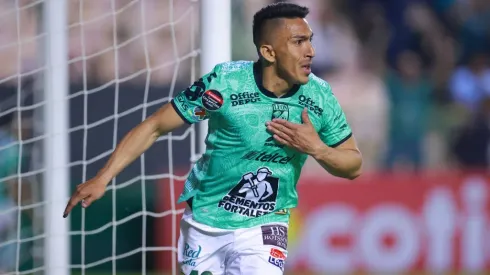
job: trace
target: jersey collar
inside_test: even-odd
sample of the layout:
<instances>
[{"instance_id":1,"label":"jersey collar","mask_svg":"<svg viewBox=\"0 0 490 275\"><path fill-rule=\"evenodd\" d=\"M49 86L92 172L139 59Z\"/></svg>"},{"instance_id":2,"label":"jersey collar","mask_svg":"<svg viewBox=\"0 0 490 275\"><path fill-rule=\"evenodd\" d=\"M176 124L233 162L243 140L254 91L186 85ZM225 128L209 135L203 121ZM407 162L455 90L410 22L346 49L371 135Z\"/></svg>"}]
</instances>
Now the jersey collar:
<instances>
[{"instance_id":1,"label":"jersey collar","mask_svg":"<svg viewBox=\"0 0 490 275\"><path fill-rule=\"evenodd\" d=\"M265 96L273 98L278 98L276 95L270 91L266 89L263 85L262 76L262 68L260 65L259 61L253 63L253 70L255 82L258 88ZM280 97L279 98L287 98L292 96L300 89L300 85L294 85L287 93Z\"/></svg>"}]
</instances>

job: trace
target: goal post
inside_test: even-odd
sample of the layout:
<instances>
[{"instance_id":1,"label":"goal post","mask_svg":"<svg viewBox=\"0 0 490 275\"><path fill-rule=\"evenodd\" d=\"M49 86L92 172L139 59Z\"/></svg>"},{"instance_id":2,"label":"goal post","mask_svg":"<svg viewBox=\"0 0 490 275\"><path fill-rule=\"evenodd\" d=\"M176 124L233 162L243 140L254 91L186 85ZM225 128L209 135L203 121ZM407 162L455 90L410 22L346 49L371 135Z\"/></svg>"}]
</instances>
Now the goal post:
<instances>
[{"instance_id":1,"label":"goal post","mask_svg":"<svg viewBox=\"0 0 490 275\"><path fill-rule=\"evenodd\" d=\"M45 203L44 225L45 229L44 258L45 274L58 275L70 275L70 247L69 242L70 238L69 219L63 219L62 214L70 191L69 170L69 126L68 121L69 117L68 106L68 61L67 16L67 0L50 0L43 3L42 12L43 27L46 35L42 46L44 55L45 69L43 79L45 105L44 110L44 131L45 135L43 155L45 166L43 191Z\"/></svg>"},{"instance_id":2,"label":"goal post","mask_svg":"<svg viewBox=\"0 0 490 275\"><path fill-rule=\"evenodd\" d=\"M200 35L201 58L200 69L201 75L211 71L216 64L232 60L231 59L231 14L232 10L231 5L231 0L201 0L200 19L201 24ZM205 150L205 140L207 135L208 125L208 121L202 121L199 126L199 140L198 149L201 155Z\"/></svg>"},{"instance_id":3,"label":"goal post","mask_svg":"<svg viewBox=\"0 0 490 275\"><path fill-rule=\"evenodd\" d=\"M42 2L42 29L45 34L42 45L42 60L45 65L44 74L42 78L43 83L44 109L43 116L44 138L43 149L44 169L43 179L44 221L44 262L43 273L53 275L69 275L75 266L71 264L70 231L69 218L63 219L62 214L70 193L70 168L69 113L68 26L68 0L47 0ZM200 49L200 61L199 74L202 75L210 71L217 64L231 60L231 0L199 0L200 27L199 31ZM204 121L199 126L197 145L198 153L204 154L208 123ZM172 273L177 274L176 269Z\"/></svg>"}]
</instances>

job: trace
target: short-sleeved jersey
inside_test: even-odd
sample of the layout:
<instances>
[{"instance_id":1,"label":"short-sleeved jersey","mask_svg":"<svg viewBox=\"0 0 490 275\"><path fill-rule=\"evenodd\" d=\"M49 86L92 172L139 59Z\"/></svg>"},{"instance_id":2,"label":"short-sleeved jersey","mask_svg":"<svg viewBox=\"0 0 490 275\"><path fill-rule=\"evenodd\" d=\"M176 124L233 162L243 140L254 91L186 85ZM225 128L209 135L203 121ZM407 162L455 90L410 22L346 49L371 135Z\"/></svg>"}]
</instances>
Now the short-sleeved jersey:
<instances>
[{"instance_id":1,"label":"short-sleeved jersey","mask_svg":"<svg viewBox=\"0 0 490 275\"><path fill-rule=\"evenodd\" d=\"M193 123L208 119L208 132L205 152L194 166L184 186L179 202L192 200L193 215L196 221L215 227L225 229L247 228L265 223L289 221L289 209L296 207L298 200L296 185L307 156L276 142L266 128L266 122L274 118L282 118L294 123L302 123L301 113L304 108L308 109L309 117L322 140L331 147L339 145L351 136L351 129L341 108L328 83L310 73L308 84L296 86L285 95L279 98L262 86L261 69L258 64L250 61L236 61L219 64L215 68L173 99L172 104L175 109L186 122Z\"/></svg>"}]
</instances>

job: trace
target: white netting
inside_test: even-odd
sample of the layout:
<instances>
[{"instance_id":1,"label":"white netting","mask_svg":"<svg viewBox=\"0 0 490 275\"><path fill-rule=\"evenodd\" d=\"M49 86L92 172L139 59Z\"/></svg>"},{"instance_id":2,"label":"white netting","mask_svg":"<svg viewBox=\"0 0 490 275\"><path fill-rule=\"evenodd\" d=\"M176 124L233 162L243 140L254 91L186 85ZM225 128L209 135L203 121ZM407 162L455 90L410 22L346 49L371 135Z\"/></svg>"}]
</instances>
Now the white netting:
<instances>
[{"instance_id":1,"label":"white netting","mask_svg":"<svg viewBox=\"0 0 490 275\"><path fill-rule=\"evenodd\" d=\"M190 0L68 0L68 25L70 88L66 99L69 105L70 164L70 191L78 184L94 176L106 161L118 142L136 124L155 111L196 78L195 69L199 51L196 41L198 30L199 2ZM44 207L48 202L43 199L43 153L43 111L44 105L42 80L46 69L42 49L46 37L42 22L43 1L25 0L1 0L0 8L0 118L4 127L0 127L0 274L48 274L45 267L44 240L49 236L44 229ZM70 273L75 274L151 274L155 271L164 272L158 274L176 274L176 225L183 205L176 206L176 194L180 189L178 185L184 180L196 155L195 126L183 128L159 139L151 149L113 180L104 197L85 211L78 207L70 215ZM49 254L56 257L56 250Z\"/></svg>"}]
</instances>

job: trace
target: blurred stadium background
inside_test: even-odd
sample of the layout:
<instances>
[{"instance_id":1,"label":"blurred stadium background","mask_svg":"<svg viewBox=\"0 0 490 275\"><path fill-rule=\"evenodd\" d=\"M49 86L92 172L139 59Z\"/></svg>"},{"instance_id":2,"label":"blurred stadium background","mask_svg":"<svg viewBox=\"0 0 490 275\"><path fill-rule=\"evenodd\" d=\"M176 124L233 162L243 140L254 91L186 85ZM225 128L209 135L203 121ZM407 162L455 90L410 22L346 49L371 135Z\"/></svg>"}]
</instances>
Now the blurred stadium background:
<instances>
[{"instance_id":1,"label":"blurred stadium background","mask_svg":"<svg viewBox=\"0 0 490 275\"><path fill-rule=\"evenodd\" d=\"M299 185L300 205L293 213L289 239L288 274L397 274L490 273L490 179L488 172L490 157L490 0L297 0L311 9L308 20L314 31L316 51L314 73L328 81L346 113L364 156L364 175L351 184L329 176L314 162L308 161ZM69 149L70 191L83 180L92 177L104 163L114 145L127 131L199 76L199 2L184 0L68 0L68 24L69 86L67 97L69 109L70 144ZM0 274L45 274L45 188L43 164L43 114L45 91L42 81L45 70L42 47L45 38L40 11L45 1L25 0L0 0L0 219ZM114 181L116 188L83 213L78 207L70 217L70 260L72 274L169 274L174 265L172 248L177 232L179 214L151 214L184 208L174 200L190 167L199 128L180 129L170 138L159 141L145 156L144 160L135 162ZM251 31L253 14L270 0L232 0L232 59L256 60ZM220 16L219 9L207 16ZM180 177L174 179L164 176L169 173Z\"/></svg>"}]
</instances>

